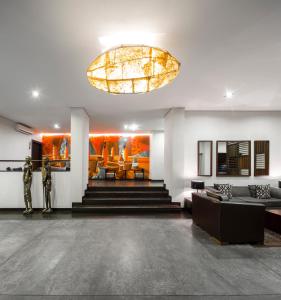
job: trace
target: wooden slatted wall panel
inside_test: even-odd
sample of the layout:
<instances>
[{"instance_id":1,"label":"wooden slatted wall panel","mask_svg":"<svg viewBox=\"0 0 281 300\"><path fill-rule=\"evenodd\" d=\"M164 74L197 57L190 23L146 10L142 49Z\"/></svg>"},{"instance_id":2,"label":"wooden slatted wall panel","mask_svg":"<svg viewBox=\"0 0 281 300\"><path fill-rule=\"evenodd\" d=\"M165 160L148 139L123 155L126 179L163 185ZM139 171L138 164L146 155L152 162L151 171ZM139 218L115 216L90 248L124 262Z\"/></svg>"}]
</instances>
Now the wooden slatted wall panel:
<instances>
[{"instance_id":1,"label":"wooden slatted wall panel","mask_svg":"<svg viewBox=\"0 0 281 300\"><path fill-rule=\"evenodd\" d=\"M254 144L254 176L268 176L269 174L269 141L255 141Z\"/></svg>"}]
</instances>

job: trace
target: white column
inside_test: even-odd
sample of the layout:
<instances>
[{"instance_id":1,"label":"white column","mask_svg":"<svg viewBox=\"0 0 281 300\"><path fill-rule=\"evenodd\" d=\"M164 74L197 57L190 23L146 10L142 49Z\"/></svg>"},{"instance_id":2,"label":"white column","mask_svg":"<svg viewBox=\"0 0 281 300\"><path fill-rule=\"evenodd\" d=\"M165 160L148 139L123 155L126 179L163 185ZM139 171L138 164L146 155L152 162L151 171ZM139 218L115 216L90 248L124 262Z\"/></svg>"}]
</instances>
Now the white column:
<instances>
[{"instance_id":1,"label":"white column","mask_svg":"<svg viewBox=\"0 0 281 300\"><path fill-rule=\"evenodd\" d=\"M185 149L184 135L185 113L184 108L173 108L164 116L164 130L165 134L164 149L164 179L167 186L174 201L179 201L183 203L184 195L184 153Z\"/></svg>"},{"instance_id":2,"label":"white column","mask_svg":"<svg viewBox=\"0 0 281 300\"><path fill-rule=\"evenodd\" d=\"M71 193L70 193L72 201L70 202L81 202L84 191L87 187L88 179L88 165L89 143L89 117L85 109L81 108L71 108L71 164L70 189Z\"/></svg>"},{"instance_id":3,"label":"white column","mask_svg":"<svg viewBox=\"0 0 281 300\"><path fill-rule=\"evenodd\" d=\"M163 180L164 178L164 132L156 131L152 132L150 142L150 179L155 180Z\"/></svg>"}]
</instances>

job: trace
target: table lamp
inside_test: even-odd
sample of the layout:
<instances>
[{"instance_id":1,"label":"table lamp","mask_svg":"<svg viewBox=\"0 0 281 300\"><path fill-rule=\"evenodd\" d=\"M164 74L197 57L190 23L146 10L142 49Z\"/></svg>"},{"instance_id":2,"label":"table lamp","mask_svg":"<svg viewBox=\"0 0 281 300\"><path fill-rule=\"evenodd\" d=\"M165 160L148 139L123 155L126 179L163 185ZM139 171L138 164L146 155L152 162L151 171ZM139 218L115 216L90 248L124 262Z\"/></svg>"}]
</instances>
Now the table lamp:
<instances>
[{"instance_id":1,"label":"table lamp","mask_svg":"<svg viewBox=\"0 0 281 300\"><path fill-rule=\"evenodd\" d=\"M196 189L197 191L198 194L198 190L203 190L205 189L205 185L203 181L193 180L191 182L191 187L192 189Z\"/></svg>"}]
</instances>

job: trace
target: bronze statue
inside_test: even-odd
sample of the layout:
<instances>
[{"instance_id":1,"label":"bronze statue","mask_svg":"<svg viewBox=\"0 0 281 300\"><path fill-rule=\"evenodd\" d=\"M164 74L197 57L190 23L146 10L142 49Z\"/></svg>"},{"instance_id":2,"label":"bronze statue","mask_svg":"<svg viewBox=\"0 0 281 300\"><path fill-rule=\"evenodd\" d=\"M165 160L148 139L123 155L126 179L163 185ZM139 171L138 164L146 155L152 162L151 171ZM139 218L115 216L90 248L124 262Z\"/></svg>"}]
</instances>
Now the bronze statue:
<instances>
[{"instance_id":1,"label":"bronze statue","mask_svg":"<svg viewBox=\"0 0 281 300\"><path fill-rule=\"evenodd\" d=\"M24 195L25 209L23 213L24 214L29 214L33 212L32 205L31 187L32 181L32 164L31 157L29 156L27 156L25 160L25 162L23 172L24 193Z\"/></svg>"},{"instance_id":2,"label":"bronze statue","mask_svg":"<svg viewBox=\"0 0 281 300\"><path fill-rule=\"evenodd\" d=\"M51 177L51 168L50 163L48 157L46 157L45 159L44 157L42 168L42 174L43 192L43 196L46 207L46 208L42 210L42 213L48 213L52 212L51 203L51 184L52 186Z\"/></svg>"}]
</instances>

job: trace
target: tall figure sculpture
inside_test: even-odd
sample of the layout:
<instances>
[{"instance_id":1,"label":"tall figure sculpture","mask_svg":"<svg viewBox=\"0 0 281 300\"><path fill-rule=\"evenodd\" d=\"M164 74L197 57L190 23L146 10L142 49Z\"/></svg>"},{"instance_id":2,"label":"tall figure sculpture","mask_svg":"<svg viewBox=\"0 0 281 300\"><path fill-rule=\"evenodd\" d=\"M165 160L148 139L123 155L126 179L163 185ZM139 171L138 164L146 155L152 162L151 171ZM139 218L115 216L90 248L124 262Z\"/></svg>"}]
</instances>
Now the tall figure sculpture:
<instances>
[{"instance_id":1,"label":"tall figure sculpture","mask_svg":"<svg viewBox=\"0 0 281 300\"><path fill-rule=\"evenodd\" d=\"M25 160L24 168L23 173L24 192L24 196L25 208L26 208L23 213L24 214L29 214L33 212L32 205L31 187L32 181L32 164L31 157L29 156L27 156Z\"/></svg>"},{"instance_id":2,"label":"tall figure sculpture","mask_svg":"<svg viewBox=\"0 0 281 300\"><path fill-rule=\"evenodd\" d=\"M48 213L52 212L51 203L51 184L52 186L51 177L51 168L50 163L48 157L47 157L43 160L42 171L42 175L43 191L44 203L45 201L46 208L42 210L42 213Z\"/></svg>"}]
</instances>

